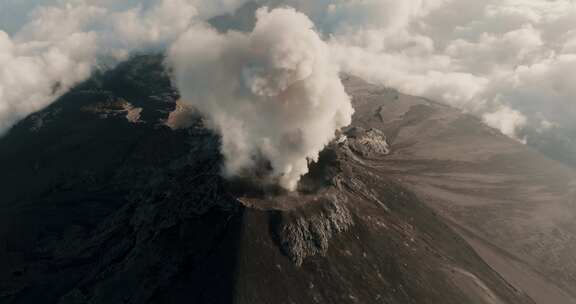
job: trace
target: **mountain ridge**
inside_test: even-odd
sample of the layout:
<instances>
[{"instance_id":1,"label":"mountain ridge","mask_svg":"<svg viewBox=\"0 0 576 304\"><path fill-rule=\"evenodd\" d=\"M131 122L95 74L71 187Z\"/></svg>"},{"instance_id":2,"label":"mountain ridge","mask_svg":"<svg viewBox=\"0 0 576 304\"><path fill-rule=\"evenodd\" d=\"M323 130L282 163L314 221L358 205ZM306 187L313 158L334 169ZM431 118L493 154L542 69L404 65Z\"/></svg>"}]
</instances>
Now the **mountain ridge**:
<instances>
[{"instance_id":1,"label":"mountain ridge","mask_svg":"<svg viewBox=\"0 0 576 304\"><path fill-rule=\"evenodd\" d=\"M448 174L466 172L479 153L473 154L476 142L463 153L457 148L431 144L428 138L436 138L433 127L462 120L455 131L497 139L489 151L501 153L500 147L523 150L520 145L458 111L436 103L375 86L349 76L342 77L356 108L353 127L343 131L343 138L330 144L302 181L299 195L248 189L244 184L227 181L220 176L221 160L218 137L203 127L200 118L195 116L185 128L174 130L165 125L179 98L164 69L161 56L138 56L105 74L93 78L69 92L50 107L22 121L0 140L0 166L8 169L0 174L0 183L6 185L5 200L0 206L1 268L10 270L0 275L0 303L178 303L186 301L204 303L535 303L524 286L501 274L501 269L490 263L449 220L462 220L446 210L429 191L426 174L435 174L447 164L441 153L451 153ZM462 225L484 240L486 234L471 222ZM464 135L456 133L454 143Z\"/></svg>"}]
</instances>

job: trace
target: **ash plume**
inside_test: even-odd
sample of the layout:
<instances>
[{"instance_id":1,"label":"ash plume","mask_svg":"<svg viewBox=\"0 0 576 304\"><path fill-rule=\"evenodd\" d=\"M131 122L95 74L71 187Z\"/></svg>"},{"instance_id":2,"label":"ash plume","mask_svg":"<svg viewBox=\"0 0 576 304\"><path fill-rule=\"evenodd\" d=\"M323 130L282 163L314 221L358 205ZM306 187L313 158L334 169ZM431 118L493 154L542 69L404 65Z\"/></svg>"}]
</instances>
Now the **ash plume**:
<instances>
[{"instance_id":1,"label":"ash plume","mask_svg":"<svg viewBox=\"0 0 576 304\"><path fill-rule=\"evenodd\" d=\"M74 85L90 76L102 57L121 60L136 50L170 50L169 64L174 68L176 82L186 100L205 115L212 128L221 134L227 174L243 174L264 160L272 169L269 175L288 188L294 188L296 178L306 172L306 162L313 159L337 129L348 122L351 110L336 79L339 71L412 94L443 102L480 117L485 123L522 142L530 142L526 134L546 134L560 130L574 138L576 105L576 2L568 0L407 0L403 1L385 0L141 0L114 1L109 0L8 0L0 2L0 135L22 118L45 107ZM261 9L256 15L258 25L252 32L251 11L239 10L246 4L254 9L268 5L272 10ZM299 100L299 109L277 107L273 100ZM231 17L218 20L220 33L210 26L210 20L223 15ZM283 25L267 20L269 15L285 18L288 23ZM238 10L242 13L241 22L226 24Z\"/></svg>"},{"instance_id":2,"label":"ash plume","mask_svg":"<svg viewBox=\"0 0 576 304\"><path fill-rule=\"evenodd\" d=\"M288 190L294 190L300 177L308 171L308 162L316 160L320 151L334 138L336 131L350 123L353 110L349 99L340 80L338 66L331 58L328 46L314 30L314 24L304 15L291 8L272 9L262 8L256 12L256 25L251 33L230 32L221 34L208 27L195 27L186 32L170 49L168 60L174 71L175 82L181 93L183 99L204 115L209 126L222 136L222 153L225 159L225 174L231 176L242 176L261 169L262 161L269 162L270 172L266 173L269 178Z\"/></svg>"},{"instance_id":3,"label":"ash plume","mask_svg":"<svg viewBox=\"0 0 576 304\"><path fill-rule=\"evenodd\" d=\"M258 3L277 6L290 5L306 13L328 40L333 55L337 60L343 72L411 94L437 100L481 117L484 122L511 137L522 141L523 128L546 130L552 124L575 130L576 93L570 84L576 82L576 2L568 0L491 0L485 1L463 0L325 0L315 1L293 0L259 0Z\"/></svg>"}]
</instances>

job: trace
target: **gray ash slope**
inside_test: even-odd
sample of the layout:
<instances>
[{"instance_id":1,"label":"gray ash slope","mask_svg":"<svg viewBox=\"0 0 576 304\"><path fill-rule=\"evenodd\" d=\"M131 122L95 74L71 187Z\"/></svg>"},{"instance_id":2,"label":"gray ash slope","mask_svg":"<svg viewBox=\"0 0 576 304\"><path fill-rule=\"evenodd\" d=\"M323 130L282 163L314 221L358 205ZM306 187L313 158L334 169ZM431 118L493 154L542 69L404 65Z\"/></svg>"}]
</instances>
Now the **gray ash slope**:
<instances>
[{"instance_id":1,"label":"gray ash slope","mask_svg":"<svg viewBox=\"0 0 576 304\"><path fill-rule=\"evenodd\" d=\"M541 262L550 256L534 236L535 230L554 238L556 247L570 244L570 227L562 227L561 238L544 226L507 225L507 218L521 217L540 201L557 199L547 189L559 196L567 187L534 178L531 194L538 193L529 206L510 206L500 214L500 204L481 204L489 194L469 189L476 183L503 184L498 180L475 179L468 169L495 179L501 177L478 160L505 159L495 167L507 166L511 156L501 151L516 151L562 173L557 179L567 179L571 171L482 126L477 120L446 107L368 85L356 79L346 78L345 83L353 97L357 113L347 136L328 147L303 181L299 194L273 193L226 182L218 174L221 164L216 136L202 127L200 119L185 129L173 130L164 125L169 113L175 109L177 97L157 56L140 56L77 87L46 109L25 119L0 140L0 181L2 197L0 211L0 303L535 303L528 290L532 285L514 279L501 259L538 276L539 288L550 288L549 299L569 299L570 272L553 271L560 261ZM502 185L492 196L511 201ZM458 177L462 191L445 185ZM392 145L389 155L383 140L386 136ZM527 236L515 228L530 228ZM455 195L465 190L466 201ZM513 236L528 237L513 243ZM494 235L503 228L504 237ZM538 219L527 218L525 225Z\"/></svg>"}]
</instances>

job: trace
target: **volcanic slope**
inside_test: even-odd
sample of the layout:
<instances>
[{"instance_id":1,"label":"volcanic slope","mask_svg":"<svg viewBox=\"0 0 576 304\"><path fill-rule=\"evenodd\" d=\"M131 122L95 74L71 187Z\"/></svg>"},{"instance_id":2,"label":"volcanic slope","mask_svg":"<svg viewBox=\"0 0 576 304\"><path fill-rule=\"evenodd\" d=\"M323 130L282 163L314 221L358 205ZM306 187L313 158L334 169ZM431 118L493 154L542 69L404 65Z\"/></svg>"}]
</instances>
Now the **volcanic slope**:
<instances>
[{"instance_id":1,"label":"volcanic slope","mask_svg":"<svg viewBox=\"0 0 576 304\"><path fill-rule=\"evenodd\" d=\"M0 303L441 303L533 303L538 300L506 267L528 271L549 292L548 299L568 299L569 271L554 270L553 245L570 244L567 226L556 235L548 226L571 214L544 209L544 204L561 207L560 195L568 190L571 171L481 125L476 119L440 105L370 85L348 76L343 79L357 109L353 125L325 150L308 175L304 177L297 194L222 179L218 138L203 127L201 119L177 104L178 99L158 56L139 56L80 85L46 109L27 117L0 140L0 270ZM498 207L517 193L524 193L526 204L510 203L503 213ZM174 110L192 115L192 120L179 120ZM526 155L528 163L521 167L504 167L522 162L518 155ZM539 203L547 216L539 217L534 209ZM560 171L551 179L546 170ZM513 178L516 183L498 178Z\"/></svg>"},{"instance_id":2,"label":"volcanic slope","mask_svg":"<svg viewBox=\"0 0 576 304\"><path fill-rule=\"evenodd\" d=\"M559 162L551 160L535 150L503 135L499 132L486 126L478 119L454 109L423 98L408 96L367 84L361 80L348 77L347 88L355 98L356 115L354 125L369 129L376 128L386 134L392 150L391 155L365 160L367 166L378 170L377 175L387 175L415 192L417 197L435 210L476 249L479 254L513 286L528 293L537 303L576 303L576 222L574 217L576 210L576 175L573 169Z\"/></svg>"}]
</instances>

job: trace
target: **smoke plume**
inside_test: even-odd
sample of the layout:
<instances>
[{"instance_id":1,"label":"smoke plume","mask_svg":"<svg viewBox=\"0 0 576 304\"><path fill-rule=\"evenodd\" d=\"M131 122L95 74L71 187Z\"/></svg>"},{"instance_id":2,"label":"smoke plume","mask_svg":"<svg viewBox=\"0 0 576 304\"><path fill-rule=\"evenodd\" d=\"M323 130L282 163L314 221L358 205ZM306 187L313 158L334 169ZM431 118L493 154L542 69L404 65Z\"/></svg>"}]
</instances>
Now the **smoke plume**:
<instances>
[{"instance_id":1,"label":"smoke plume","mask_svg":"<svg viewBox=\"0 0 576 304\"><path fill-rule=\"evenodd\" d=\"M26 115L43 108L75 84L87 78L102 57L122 59L135 50L158 50L169 47L169 64L173 67L175 81L185 100L204 114L213 129L221 134L227 175L241 175L269 161L268 175L292 190L298 178L307 171L307 162L316 158L319 150L333 137L334 131L348 123L352 111L337 76L340 71L411 94L431 98L479 116L487 124L518 140L531 142L526 134L561 132L566 135L576 128L576 2L569 0L403 0L125 0L6 0L0 2L0 135ZM219 18L218 29L242 28L245 32L233 31L219 33L209 25L211 18L229 14L229 18ZM269 6L255 13L256 26L253 30L246 10L237 10L243 8ZM242 11L241 22L230 22L235 11Z\"/></svg>"},{"instance_id":2,"label":"smoke plume","mask_svg":"<svg viewBox=\"0 0 576 304\"><path fill-rule=\"evenodd\" d=\"M194 27L184 34L169 50L169 62L174 69L175 79L183 98L207 118L209 126L222 136L222 150L225 160L225 172L229 175L243 175L261 167L262 160L269 161L270 171L266 174L287 189L294 190L300 177L308 171L308 162L316 160L320 151L334 138L336 130L350 123L353 108L340 80L338 67L331 59L329 48L315 32L313 23L304 15L289 8L268 9L264 8L257 10L255 29L250 33L228 32L223 35L208 27Z\"/></svg>"},{"instance_id":3,"label":"smoke plume","mask_svg":"<svg viewBox=\"0 0 576 304\"><path fill-rule=\"evenodd\" d=\"M557 125L576 130L576 93L570 83L576 82L576 2L569 0L489 0L485 1L463 0L320 0L316 1L296 0L257 0L258 3L278 6L290 5L306 13L329 40L329 45L343 72L355 75L372 82L395 88L405 93L426 97L451 105L481 117L484 122L510 136L521 140L523 128L542 129Z\"/></svg>"}]
</instances>

